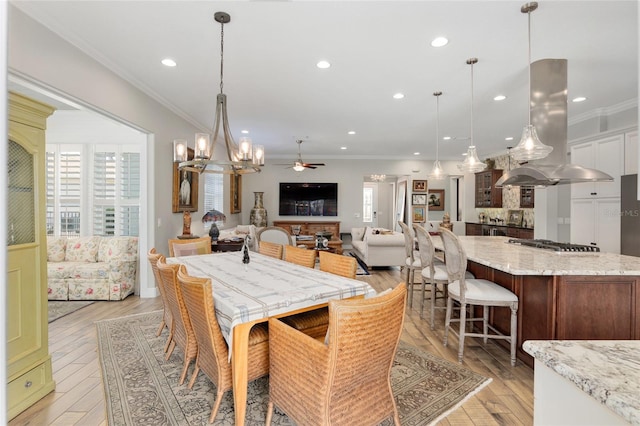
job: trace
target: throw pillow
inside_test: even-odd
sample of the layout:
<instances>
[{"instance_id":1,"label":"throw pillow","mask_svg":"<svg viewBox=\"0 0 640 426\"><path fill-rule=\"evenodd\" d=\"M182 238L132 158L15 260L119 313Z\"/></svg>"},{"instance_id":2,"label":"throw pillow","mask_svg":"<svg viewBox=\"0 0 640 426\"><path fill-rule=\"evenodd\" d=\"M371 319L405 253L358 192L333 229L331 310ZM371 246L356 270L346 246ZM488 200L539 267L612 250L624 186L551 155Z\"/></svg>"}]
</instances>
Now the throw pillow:
<instances>
[{"instance_id":1,"label":"throw pillow","mask_svg":"<svg viewBox=\"0 0 640 426\"><path fill-rule=\"evenodd\" d=\"M101 237L80 237L80 238L69 240L67 243L67 247L65 255L65 261L80 262L96 262L98 252L99 244Z\"/></svg>"},{"instance_id":2,"label":"throw pillow","mask_svg":"<svg viewBox=\"0 0 640 426\"><path fill-rule=\"evenodd\" d=\"M65 260L66 238L47 237L47 260L53 262L61 262Z\"/></svg>"}]
</instances>

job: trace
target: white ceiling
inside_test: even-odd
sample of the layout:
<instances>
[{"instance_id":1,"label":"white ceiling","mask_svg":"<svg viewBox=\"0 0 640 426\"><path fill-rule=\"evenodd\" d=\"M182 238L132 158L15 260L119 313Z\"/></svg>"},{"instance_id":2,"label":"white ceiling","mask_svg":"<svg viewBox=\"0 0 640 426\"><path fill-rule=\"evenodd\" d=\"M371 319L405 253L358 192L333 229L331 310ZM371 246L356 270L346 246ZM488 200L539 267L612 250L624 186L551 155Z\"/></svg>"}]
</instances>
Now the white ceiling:
<instances>
[{"instance_id":1,"label":"white ceiling","mask_svg":"<svg viewBox=\"0 0 640 426\"><path fill-rule=\"evenodd\" d=\"M224 90L228 97L230 129L237 140L246 128L255 143L264 144L269 157L296 157L296 138L307 138L302 147L303 159L351 156L377 158L414 158L413 152L421 152L420 158L435 158L435 91L440 89L440 136L455 136L459 140L440 143L440 159L459 159L469 143L471 91L469 57L480 59L474 67L474 141L481 158L516 144L527 118L527 16L520 12L521 1L252 1L18 1L14 5L203 129L213 125L216 95L219 91L220 25L213 20L213 13L223 10L231 15L231 22L225 26ZM532 16L532 59L567 58L569 70L569 98L587 96L587 102L569 104L569 123L624 104L637 105L638 79L638 6L636 1L542 1ZM432 48L429 41L443 34L450 42L443 48ZM178 66L170 69L159 64L164 57L176 59ZM322 71L314 65L323 58L331 62L331 68ZM492 101L498 93L508 96L504 102ZM401 101L391 98L398 91L407 95ZM516 141L504 141L512 135Z\"/></svg>"}]
</instances>

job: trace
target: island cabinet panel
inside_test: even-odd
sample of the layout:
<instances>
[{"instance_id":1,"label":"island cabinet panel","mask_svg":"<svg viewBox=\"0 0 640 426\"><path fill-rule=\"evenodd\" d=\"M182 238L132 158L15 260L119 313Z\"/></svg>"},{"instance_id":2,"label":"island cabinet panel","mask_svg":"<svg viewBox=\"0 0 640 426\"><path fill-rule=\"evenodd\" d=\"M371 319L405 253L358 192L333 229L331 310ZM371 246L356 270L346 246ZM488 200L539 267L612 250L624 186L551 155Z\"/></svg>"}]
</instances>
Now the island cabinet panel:
<instances>
[{"instance_id":1,"label":"island cabinet panel","mask_svg":"<svg viewBox=\"0 0 640 426\"><path fill-rule=\"evenodd\" d=\"M561 279L558 286L557 319L557 339L564 340L631 340L640 338L640 330L637 310L640 305L640 298L638 294L639 285L637 277L613 276L568 276Z\"/></svg>"}]
</instances>

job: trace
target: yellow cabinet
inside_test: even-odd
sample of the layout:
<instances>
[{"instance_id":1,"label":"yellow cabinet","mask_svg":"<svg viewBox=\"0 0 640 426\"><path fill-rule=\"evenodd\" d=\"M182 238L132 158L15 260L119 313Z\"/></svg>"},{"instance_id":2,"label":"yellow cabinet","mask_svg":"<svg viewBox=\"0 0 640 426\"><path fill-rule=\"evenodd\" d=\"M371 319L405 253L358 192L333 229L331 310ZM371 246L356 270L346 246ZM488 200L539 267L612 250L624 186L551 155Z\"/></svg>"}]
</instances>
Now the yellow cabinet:
<instances>
[{"instance_id":1,"label":"yellow cabinet","mask_svg":"<svg viewBox=\"0 0 640 426\"><path fill-rule=\"evenodd\" d=\"M8 256L7 275L7 333L8 417L11 419L53 390L55 386L52 375L51 359L48 349L46 242L45 155L45 131L47 118L55 109L17 94L9 93L8 173L8 224L7 247Z\"/></svg>"}]
</instances>

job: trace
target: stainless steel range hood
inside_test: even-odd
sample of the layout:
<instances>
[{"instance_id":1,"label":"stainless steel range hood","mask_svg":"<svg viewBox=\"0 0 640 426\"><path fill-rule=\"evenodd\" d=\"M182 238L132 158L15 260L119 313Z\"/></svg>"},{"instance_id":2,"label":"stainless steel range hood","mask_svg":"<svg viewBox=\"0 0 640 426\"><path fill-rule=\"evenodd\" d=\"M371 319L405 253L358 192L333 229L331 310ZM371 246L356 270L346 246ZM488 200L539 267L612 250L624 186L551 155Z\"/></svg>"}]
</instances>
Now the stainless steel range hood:
<instances>
[{"instance_id":1,"label":"stainless steel range hood","mask_svg":"<svg viewBox=\"0 0 640 426\"><path fill-rule=\"evenodd\" d=\"M603 172L567 162L567 59L544 59L531 63L531 122L536 128L539 138L544 144L552 146L553 150L545 159L530 162L504 173L502 177L496 182L496 187L512 185L517 186L549 186L584 182L607 181L613 181L613 177Z\"/></svg>"}]
</instances>

